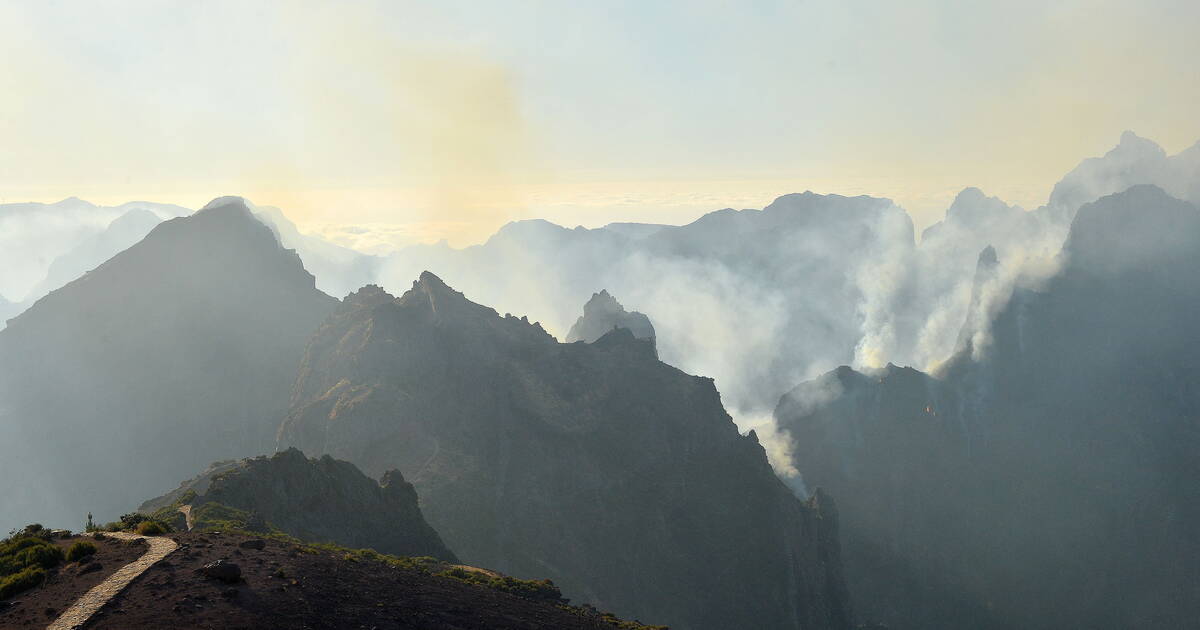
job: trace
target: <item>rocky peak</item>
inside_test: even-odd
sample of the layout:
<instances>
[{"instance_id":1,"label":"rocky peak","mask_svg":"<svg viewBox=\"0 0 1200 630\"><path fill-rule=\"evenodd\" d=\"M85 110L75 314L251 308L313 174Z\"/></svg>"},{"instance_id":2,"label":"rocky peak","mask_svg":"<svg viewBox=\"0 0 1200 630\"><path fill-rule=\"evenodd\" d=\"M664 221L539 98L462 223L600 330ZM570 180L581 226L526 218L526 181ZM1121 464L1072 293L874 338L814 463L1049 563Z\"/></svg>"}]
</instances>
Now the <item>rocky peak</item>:
<instances>
[{"instance_id":1,"label":"rocky peak","mask_svg":"<svg viewBox=\"0 0 1200 630\"><path fill-rule=\"evenodd\" d=\"M972 282L971 295L967 310L966 318L959 332L955 347L955 351L961 351L970 345L975 335L989 326L991 314L984 302L984 296L997 278L1000 270L997 252L992 245L988 245L980 252Z\"/></svg>"},{"instance_id":2,"label":"rocky peak","mask_svg":"<svg viewBox=\"0 0 1200 630\"><path fill-rule=\"evenodd\" d=\"M370 307L395 301L396 298L390 294L380 286L372 284L368 284L346 296L343 301L345 305L360 307Z\"/></svg>"},{"instance_id":3,"label":"rocky peak","mask_svg":"<svg viewBox=\"0 0 1200 630\"><path fill-rule=\"evenodd\" d=\"M1175 173L1170 159L1162 148L1152 141L1140 137L1130 131L1126 131L1122 135L1119 143L1102 157L1092 157L1084 160L1057 183L1051 193L1048 205L1073 211L1085 204L1140 184L1155 184L1182 195L1178 188L1186 188L1186 184L1177 181L1179 174ZM1184 180L1196 178L1194 174L1184 176Z\"/></svg>"},{"instance_id":4,"label":"rocky peak","mask_svg":"<svg viewBox=\"0 0 1200 630\"><path fill-rule=\"evenodd\" d=\"M977 226L991 220L1004 217L1012 214L1017 210L996 196L987 196L980 188L970 187L960 192L947 210L946 216L947 220L961 223L966 226Z\"/></svg>"},{"instance_id":5,"label":"rocky peak","mask_svg":"<svg viewBox=\"0 0 1200 630\"><path fill-rule=\"evenodd\" d=\"M1167 157L1164 149L1152 140L1139 136L1131 130L1127 130L1122 133L1118 145L1107 153L1105 157L1114 157L1118 156L1127 157Z\"/></svg>"},{"instance_id":6,"label":"rocky peak","mask_svg":"<svg viewBox=\"0 0 1200 630\"><path fill-rule=\"evenodd\" d=\"M633 337L650 341L652 346L655 338L655 331L648 317L640 312L629 312L606 290L602 289L599 293L594 293L585 305L583 314L570 329L565 339L568 343L578 341L592 343L616 329L625 329L631 332Z\"/></svg>"}]
</instances>

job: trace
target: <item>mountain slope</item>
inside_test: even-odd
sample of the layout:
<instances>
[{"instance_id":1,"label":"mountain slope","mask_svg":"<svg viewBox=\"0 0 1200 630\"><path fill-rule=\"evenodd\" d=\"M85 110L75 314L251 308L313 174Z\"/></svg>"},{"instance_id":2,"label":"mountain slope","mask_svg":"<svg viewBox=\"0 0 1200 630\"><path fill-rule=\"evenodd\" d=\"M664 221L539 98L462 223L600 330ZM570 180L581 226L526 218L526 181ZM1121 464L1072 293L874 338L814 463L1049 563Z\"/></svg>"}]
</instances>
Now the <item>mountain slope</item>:
<instances>
[{"instance_id":1,"label":"mountain slope","mask_svg":"<svg viewBox=\"0 0 1200 630\"><path fill-rule=\"evenodd\" d=\"M840 576L835 510L826 496L803 504L775 477L755 436L739 436L709 379L690 376L655 359L653 345L620 328L589 344L559 344L538 325L473 303L427 272L399 299L371 286L351 295L310 341L280 438L282 444L351 461L372 476L396 467L417 487L425 516L464 561L523 577L549 576L571 597L629 616L653 619L681 629L752 627L783 628L841 628L849 626L849 611Z\"/></svg>"},{"instance_id":2,"label":"mountain slope","mask_svg":"<svg viewBox=\"0 0 1200 630\"><path fill-rule=\"evenodd\" d=\"M0 332L0 411L7 472L31 479L27 505L18 506L13 495L0 496L0 516L34 518L50 524L74 524L88 509L106 520L162 489L165 480L178 479L216 459L245 456L270 450L273 430L286 407L287 395L307 338L337 302L318 291L294 252L281 248L270 230L253 218L241 199L221 198L192 216L162 222L141 241L78 279L40 299Z\"/></svg>"},{"instance_id":3,"label":"mountain slope","mask_svg":"<svg viewBox=\"0 0 1200 630\"><path fill-rule=\"evenodd\" d=\"M163 510L173 520L181 520L172 511L183 505L190 506L192 521L205 520L205 514L240 517L225 507L245 513L248 521L259 522L307 542L329 542L354 549L367 548L387 554L403 556L430 556L452 562L458 561L425 520L420 510L415 489L396 471L389 471L377 482L365 476L352 464L327 457L311 460L294 448L274 454L211 466L204 473L183 483L171 493L145 502L137 510L148 515Z\"/></svg>"},{"instance_id":4,"label":"mountain slope","mask_svg":"<svg viewBox=\"0 0 1200 630\"><path fill-rule=\"evenodd\" d=\"M1186 627L1200 614L1200 598L1192 586L1200 581L1200 545L1193 534L1200 525L1200 433L1194 419L1200 416L1200 324L1200 290L1193 273L1200 265L1200 210L1151 186L1137 186L1080 208L1063 249L1061 272L1038 286L1018 289L982 334L977 331L936 377L894 367L866 375L844 368L795 389L780 401L775 417L796 439L795 463L808 481L831 489L842 499L848 582L865 615L898 628L1062 628L1137 628Z\"/></svg>"},{"instance_id":5,"label":"mountain slope","mask_svg":"<svg viewBox=\"0 0 1200 630\"><path fill-rule=\"evenodd\" d=\"M140 240L162 221L158 215L143 208L135 208L122 215L106 226L103 231L81 242L69 251L58 257L50 264L44 279L31 289L25 301L30 304L55 289L79 277Z\"/></svg>"}]
</instances>

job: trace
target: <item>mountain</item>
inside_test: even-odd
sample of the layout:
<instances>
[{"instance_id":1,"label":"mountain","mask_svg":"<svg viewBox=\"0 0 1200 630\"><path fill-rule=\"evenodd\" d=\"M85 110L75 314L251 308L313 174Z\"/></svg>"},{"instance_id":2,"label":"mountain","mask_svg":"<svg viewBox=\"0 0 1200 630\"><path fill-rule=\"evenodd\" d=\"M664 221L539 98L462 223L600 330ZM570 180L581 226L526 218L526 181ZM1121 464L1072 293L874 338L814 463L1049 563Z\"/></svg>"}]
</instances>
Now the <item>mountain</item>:
<instances>
[{"instance_id":1,"label":"mountain","mask_svg":"<svg viewBox=\"0 0 1200 630\"><path fill-rule=\"evenodd\" d=\"M864 336L883 353L906 337L884 331L883 315L904 283L882 283L879 278L903 269L915 246L914 228L907 214L887 199L805 193L782 196L760 210L718 210L683 226L617 224L595 229L569 229L541 220L515 222L506 226L484 244L457 250L444 245L409 247L388 257L379 274L380 285L401 290L425 268L499 311L533 314L554 335L564 339L579 316L577 304L584 303L599 286L635 305L654 322L658 350L664 360L685 370L712 375L736 419L746 410L769 410L778 396L800 379L853 360Z\"/></svg>"},{"instance_id":2,"label":"mountain","mask_svg":"<svg viewBox=\"0 0 1200 630\"><path fill-rule=\"evenodd\" d=\"M710 379L691 376L657 360L652 342L638 339L627 329L615 329L592 343L560 344L539 325L475 303L426 271L399 299L372 285L349 296L310 341L279 436L281 444L350 461L372 476L396 468L416 487L426 519L465 562L519 576L552 578L569 597L629 616L655 620L678 629L735 628L846 628L851 621L840 572L836 509L824 493L802 502L774 475L755 434L739 435Z\"/></svg>"},{"instance_id":3,"label":"mountain","mask_svg":"<svg viewBox=\"0 0 1200 630\"><path fill-rule=\"evenodd\" d=\"M654 329L648 317L640 312L627 312L621 304L603 288L599 293L595 293L585 305L583 314L572 326L566 337L565 342L584 341L590 343L595 341L615 328L623 328L629 330L635 338L653 341L655 337Z\"/></svg>"},{"instance_id":4,"label":"mountain","mask_svg":"<svg viewBox=\"0 0 1200 630\"><path fill-rule=\"evenodd\" d=\"M175 217L190 213L187 209L172 205L143 202L132 202L112 207L100 206L72 197L52 204L32 203L0 204L0 293L15 301L31 303L36 296L27 296L34 287L45 278L51 263L85 241L101 233L116 219L134 210L147 210L162 219Z\"/></svg>"},{"instance_id":5,"label":"mountain","mask_svg":"<svg viewBox=\"0 0 1200 630\"><path fill-rule=\"evenodd\" d=\"M397 470L387 471L378 482L367 477L353 464L328 457L309 459L295 448L272 455L214 464L201 474L184 482L175 491L143 503L137 511L147 514L161 513L184 526L208 519L235 520L242 516L241 527L253 527L260 520L269 527L308 542L329 542L354 549L367 548L391 555L408 556L430 556L452 562L458 561L422 516L415 490ZM190 515L185 520L179 509L186 505Z\"/></svg>"},{"instance_id":6,"label":"mountain","mask_svg":"<svg viewBox=\"0 0 1200 630\"><path fill-rule=\"evenodd\" d=\"M1133 186L1147 184L1158 186L1178 198L1200 204L1200 143L1177 155L1170 156L1155 142L1138 136L1130 130L1122 134L1117 146L1103 156L1085 159L1054 186L1047 205L1052 208L1076 209L1087 203L1108 195L1123 191Z\"/></svg>"},{"instance_id":7,"label":"mountain","mask_svg":"<svg viewBox=\"0 0 1200 630\"><path fill-rule=\"evenodd\" d=\"M158 215L143 207L130 210L113 221L101 232L82 241L69 251L54 259L48 268L46 276L26 295L26 302L31 304L51 291L81 276L118 253L141 240L162 220Z\"/></svg>"},{"instance_id":8,"label":"mountain","mask_svg":"<svg viewBox=\"0 0 1200 630\"><path fill-rule=\"evenodd\" d=\"M295 250L300 257L306 269L316 277L317 289L334 296L344 296L356 289L373 281L380 263L379 258L337 245L319 237L301 233L293 222L288 219L279 208L268 206L251 206L254 215L270 227L284 247Z\"/></svg>"},{"instance_id":9,"label":"mountain","mask_svg":"<svg viewBox=\"0 0 1200 630\"><path fill-rule=\"evenodd\" d=\"M91 271L40 299L0 332L0 464L6 477L29 480L0 498L0 516L35 518L48 524L74 524L87 510L106 520L214 460L241 457L271 450L275 428L287 407L288 393L307 339L337 303L317 289L295 253L282 248L269 229L253 217L239 198L220 198L193 215L160 223L142 240Z\"/></svg>"},{"instance_id":10,"label":"mountain","mask_svg":"<svg viewBox=\"0 0 1200 630\"><path fill-rule=\"evenodd\" d=\"M860 373L844 367L796 388L781 399L774 416L795 439L794 462L808 483L823 486L841 498L847 581L863 616L899 628L1156 628L1189 626L1200 613L1200 544L1194 534L1200 524L1200 433L1194 420L1200 416L1200 324L1200 287L1193 274L1200 264L1200 209L1151 186L1136 186L1079 208L1060 256L1061 271L1046 280L1018 287L935 376L896 366ZM985 275L993 257L981 256L980 273Z\"/></svg>"}]
</instances>

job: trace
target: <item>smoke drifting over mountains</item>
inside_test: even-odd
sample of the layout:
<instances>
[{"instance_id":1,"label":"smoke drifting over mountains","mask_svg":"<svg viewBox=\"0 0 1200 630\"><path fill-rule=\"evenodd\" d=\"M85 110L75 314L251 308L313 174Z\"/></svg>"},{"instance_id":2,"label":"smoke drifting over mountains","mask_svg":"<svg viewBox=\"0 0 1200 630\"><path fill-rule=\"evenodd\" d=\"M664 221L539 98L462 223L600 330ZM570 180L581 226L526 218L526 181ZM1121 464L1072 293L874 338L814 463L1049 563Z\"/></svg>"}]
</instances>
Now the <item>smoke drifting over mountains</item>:
<instances>
[{"instance_id":1,"label":"smoke drifting over mountains","mask_svg":"<svg viewBox=\"0 0 1200 630\"><path fill-rule=\"evenodd\" d=\"M370 282L398 292L424 269L496 309L530 316L559 338L565 338L583 303L596 292L608 288L627 308L647 314L654 324L660 357L685 371L714 377L724 402L743 430L757 429L780 472L789 473L788 437L775 431L769 412L782 393L841 364L873 369L889 362L933 371L967 340L978 353L988 348L990 315L1002 308L1014 287L1034 284L1056 272L1058 254L1075 211L1083 203L1133 184L1152 183L1182 199L1200 199L1200 145L1170 157L1152 142L1127 132L1107 155L1085 160L1057 184L1046 205L1028 212L971 187L961 191L941 220L916 237L910 216L886 199L802 193L783 196L761 210L719 210L683 226L615 224L593 229L567 229L539 219L510 223L482 244L457 250L444 244L409 246L387 256L367 255L300 232L277 208L254 209L285 247L295 249L323 292L340 297ZM52 288L68 274L50 272L65 268L79 274L136 239L151 213L161 218L185 213L182 208L140 203L105 209L73 199L50 205L24 204L1 206L0 293L14 303ZM991 246L996 260L985 276L975 274L981 251ZM136 230L115 234L125 222L115 220L137 209L143 218Z\"/></svg>"}]
</instances>

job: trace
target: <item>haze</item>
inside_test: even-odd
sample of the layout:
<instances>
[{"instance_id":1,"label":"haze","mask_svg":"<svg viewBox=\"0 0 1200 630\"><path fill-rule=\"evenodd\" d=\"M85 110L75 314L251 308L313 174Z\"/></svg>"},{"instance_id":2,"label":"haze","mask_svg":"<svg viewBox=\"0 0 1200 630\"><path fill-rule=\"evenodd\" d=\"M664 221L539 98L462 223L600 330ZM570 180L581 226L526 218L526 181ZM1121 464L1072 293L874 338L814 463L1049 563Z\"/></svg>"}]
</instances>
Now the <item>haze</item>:
<instances>
[{"instance_id":1,"label":"haze","mask_svg":"<svg viewBox=\"0 0 1200 630\"><path fill-rule=\"evenodd\" d=\"M280 206L303 227L373 251L446 238L458 246L478 242L510 219L537 216L567 225L632 221L682 223L717 207L761 207L780 193L799 190L887 196L911 213L919 227L935 221L960 189L971 184L1029 209L1044 203L1051 184L1083 155L1099 155L1128 127L1177 153L1200 136L1194 104L1200 101L1196 3L1162 2L905 2L601 3L209 2L180 5L154 2L4 3L0 6L0 56L13 61L0 67L1 201L54 201L73 195L104 204L145 198L199 208L217 191L241 193L261 204Z\"/></svg>"}]
</instances>

